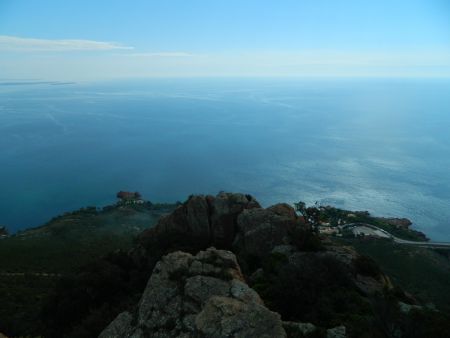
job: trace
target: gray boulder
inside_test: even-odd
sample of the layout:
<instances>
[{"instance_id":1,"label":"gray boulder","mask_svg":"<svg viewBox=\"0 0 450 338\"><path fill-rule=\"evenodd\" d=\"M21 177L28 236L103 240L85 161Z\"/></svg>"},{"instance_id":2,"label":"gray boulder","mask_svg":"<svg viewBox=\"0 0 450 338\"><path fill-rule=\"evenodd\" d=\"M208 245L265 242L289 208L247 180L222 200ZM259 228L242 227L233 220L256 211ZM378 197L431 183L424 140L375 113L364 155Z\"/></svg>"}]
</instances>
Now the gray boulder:
<instances>
[{"instance_id":1,"label":"gray boulder","mask_svg":"<svg viewBox=\"0 0 450 338\"><path fill-rule=\"evenodd\" d=\"M215 296L210 298L203 309L196 318L196 326L200 334L205 337L217 338L226 337L240 337L244 338L251 337L267 338L280 337L286 337L286 333L281 325L280 316L276 313L267 310L263 305L252 302L247 303L234 298Z\"/></svg>"},{"instance_id":2,"label":"gray boulder","mask_svg":"<svg viewBox=\"0 0 450 338\"><path fill-rule=\"evenodd\" d=\"M337 326L339 327L332 328L327 330L326 337L327 338L345 338L347 337L346 332L346 327L344 326Z\"/></svg>"},{"instance_id":3,"label":"gray boulder","mask_svg":"<svg viewBox=\"0 0 450 338\"><path fill-rule=\"evenodd\" d=\"M306 337L309 335L311 335L316 332L317 328L316 326L311 323L307 323L295 322L285 321L287 322L283 322L283 326L288 334L288 336L296 337L297 336Z\"/></svg>"},{"instance_id":4,"label":"gray boulder","mask_svg":"<svg viewBox=\"0 0 450 338\"><path fill-rule=\"evenodd\" d=\"M163 257L156 265L136 310L133 314L126 312L121 314L100 334L100 338L127 337L240 337L286 337L279 314L269 311L264 305L258 294L245 283L239 266L233 253L227 251L211 248L194 255L178 251Z\"/></svg>"}]
</instances>

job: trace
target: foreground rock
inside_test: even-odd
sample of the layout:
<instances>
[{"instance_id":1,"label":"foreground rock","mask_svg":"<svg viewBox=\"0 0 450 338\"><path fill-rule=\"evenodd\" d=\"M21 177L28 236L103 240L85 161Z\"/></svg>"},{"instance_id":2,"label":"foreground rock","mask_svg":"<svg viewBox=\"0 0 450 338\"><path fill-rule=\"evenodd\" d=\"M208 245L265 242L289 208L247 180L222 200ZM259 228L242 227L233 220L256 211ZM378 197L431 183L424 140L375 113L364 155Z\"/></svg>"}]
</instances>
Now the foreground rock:
<instances>
[{"instance_id":1,"label":"foreground rock","mask_svg":"<svg viewBox=\"0 0 450 338\"><path fill-rule=\"evenodd\" d=\"M100 334L100 338L119 337L239 337L265 337L269 338L286 337L279 314L269 311L264 305L257 293L246 284L233 253L227 251L211 248L194 256L190 254L178 251L165 256L156 265L135 313L123 312Z\"/></svg>"}]
</instances>

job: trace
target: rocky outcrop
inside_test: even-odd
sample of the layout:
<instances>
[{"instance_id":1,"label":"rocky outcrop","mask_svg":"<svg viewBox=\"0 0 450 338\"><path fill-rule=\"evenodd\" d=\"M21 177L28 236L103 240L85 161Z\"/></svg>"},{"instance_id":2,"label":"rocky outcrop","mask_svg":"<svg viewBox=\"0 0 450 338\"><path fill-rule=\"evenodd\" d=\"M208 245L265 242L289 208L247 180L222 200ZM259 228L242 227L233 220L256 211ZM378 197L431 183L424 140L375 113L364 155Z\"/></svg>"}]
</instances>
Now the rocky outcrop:
<instances>
[{"instance_id":1,"label":"rocky outcrop","mask_svg":"<svg viewBox=\"0 0 450 338\"><path fill-rule=\"evenodd\" d=\"M245 210L238 216L237 221L238 232L233 244L233 249L238 252L260 258L268 254L277 246L289 244L289 232L296 226L301 225L300 221L292 207L286 204L278 204L266 209L251 209Z\"/></svg>"},{"instance_id":2,"label":"rocky outcrop","mask_svg":"<svg viewBox=\"0 0 450 338\"><path fill-rule=\"evenodd\" d=\"M240 194L221 193L216 196L192 196L172 213L162 218L155 227L144 232L139 240L141 244L131 252L130 256L137 266L145 266L138 261L156 257L149 266L154 269L135 312L122 312L101 334L101 338L114 337L285 337L287 333L304 336L320 334L329 337L345 337L345 326L325 330L309 323L281 322L280 315L267 309L257 293L246 284L236 258L235 253L248 274L250 284L267 289L267 281L290 281L286 274L280 280L271 275L283 266L283 271L298 274L293 288L316 284L313 280L322 278L333 283L333 279L339 279L334 287L350 289L369 297L392 287L388 278L364 259L352 248L324 242L318 248L304 245L302 239L315 236L289 204L277 204L268 208L262 208L252 196ZM285 315L283 306L274 307L275 299L267 298L272 306ZM234 252L210 248L205 251L199 251L214 245L223 248L230 249ZM287 290L283 290L281 300L286 294Z\"/></svg>"},{"instance_id":3,"label":"rocky outcrop","mask_svg":"<svg viewBox=\"0 0 450 338\"><path fill-rule=\"evenodd\" d=\"M279 314L269 311L264 305L258 294L245 283L239 266L233 253L227 251L211 248L194 256L180 251L169 254L156 264L151 277L135 312L131 313L127 312L122 313L100 334L100 338L125 337L249 337L286 337Z\"/></svg>"},{"instance_id":4,"label":"rocky outcrop","mask_svg":"<svg viewBox=\"0 0 450 338\"><path fill-rule=\"evenodd\" d=\"M326 334L326 338L346 338L346 327L344 326L340 326L330 329L328 329Z\"/></svg>"},{"instance_id":5,"label":"rocky outcrop","mask_svg":"<svg viewBox=\"0 0 450 338\"><path fill-rule=\"evenodd\" d=\"M315 337L338 338L347 338L346 331L346 326L339 326L332 328L326 330L318 327L310 323L292 322L283 322L283 326L287 333L288 337Z\"/></svg>"},{"instance_id":6,"label":"rocky outcrop","mask_svg":"<svg viewBox=\"0 0 450 338\"><path fill-rule=\"evenodd\" d=\"M391 290L393 286L388 276L378 270L369 274L365 271L360 269L358 262L363 256L359 254L351 247L344 246L328 245L324 251L312 252L290 251L289 252L287 247L284 252L290 264L302 268L306 265L307 267L316 258L331 259L340 265L340 271L345 273L359 291L365 295L369 295L377 293L381 293L385 290ZM274 248L274 252L279 252L280 248Z\"/></svg>"},{"instance_id":7,"label":"rocky outcrop","mask_svg":"<svg viewBox=\"0 0 450 338\"><path fill-rule=\"evenodd\" d=\"M283 337L287 335L281 325L280 316L273 312L268 311L264 306L256 303L246 303L232 298L213 296L206 304L203 310L196 318L195 322L198 329L204 337L218 338L227 337L260 337L264 338Z\"/></svg>"},{"instance_id":8,"label":"rocky outcrop","mask_svg":"<svg viewBox=\"0 0 450 338\"><path fill-rule=\"evenodd\" d=\"M189 250L181 245L177 247L192 252L212 246L223 249L231 249L239 256L243 255L258 258L266 256L277 246L290 245L290 231L297 227L305 227L304 222L297 215L293 207L285 203L277 204L265 209L251 196L237 193L219 193L216 197L200 195L190 196L188 200L169 215L162 218L155 227L147 230L142 233L139 240L143 247L153 249L156 245L159 249L165 245L173 247L175 242L188 243L195 243L196 247Z\"/></svg>"},{"instance_id":9,"label":"rocky outcrop","mask_svg":"<svg viewBox=\"0 0 450 338\"><path fill-rule=\"evenodd\" d=\"M413 310L423 310L423 306L409 304L402 302L398 302L399 309L401 313L407 314L411 312Z\"/></svg>"},{"instance_id":10,"label":"rocky outcrop","mask_svg":"<svg viewBox=\"0 0 450 338\"><path fill-rule=\"evenodd\" d=\"M360 274L356 274L354 280L355 284L362 293L366 295L369 295L377 293L382 294L384 290L390 290L394 288L388 276L381 274L375 277L373 276L369 276Z\"/></svg>"},{"instance_id":11,"label":"rocky outcrop","mask_svg":"<svg viewBox=\"0 0 450 338\"><path fill-rule=\"evenodd\" d=\"M189 197L189 199L172 213L160 219L159 223L154 227L142 233L141 238L141 242L145 243L161 236L170 234L175 235L179 234L187 238L192 238L206 246L214 246L222 248L229 248L235 238L237 229L237 220L238 216L243 210L257 208L261 208L259 204L252 196L236 193L227 193L223 192L215 196L194 195Z\"/></svg>"},{"instance_id":12,"label":"rocky outcrop","mask_svg":"<svg viewBox=\"0 0 450 338\"><path fill-rule=\"evenodd\" d=\"M282 323L288 335L288 337L296 337L294 336L306 337L313 334L317 331L317 327L311 323L306 323L294 322L286 321Z\"/></svg>"}]
</instances>

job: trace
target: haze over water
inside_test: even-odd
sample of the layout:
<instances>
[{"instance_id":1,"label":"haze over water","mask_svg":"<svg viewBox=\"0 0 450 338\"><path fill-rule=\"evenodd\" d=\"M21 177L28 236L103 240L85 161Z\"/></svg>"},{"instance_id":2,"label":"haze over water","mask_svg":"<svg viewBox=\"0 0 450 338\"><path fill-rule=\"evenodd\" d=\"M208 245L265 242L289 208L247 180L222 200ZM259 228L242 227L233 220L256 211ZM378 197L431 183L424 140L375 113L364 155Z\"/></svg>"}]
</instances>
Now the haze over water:
<instances>
[{"instance_id":1,"label":"haze over water","mask_svg":"<svg viewBox=\"0 0 450 338\"><path fill-rule=\"evenodd\" d=\"M251 193L265 206L278 202L314 201L348 209L367 210L376 215L404 217L412 219L415 228L425 232L432 239L450 241L450 80L402 79L163 79L61 85L0 83L0 185L2 192L0 207L0 224L16 230L38 225L63 212L89 205L100 206L114 202L118 190L140 191L145 198L155 202L183 200L192 193L216 194L220 190Z\"/></svg>"}]
</instances>

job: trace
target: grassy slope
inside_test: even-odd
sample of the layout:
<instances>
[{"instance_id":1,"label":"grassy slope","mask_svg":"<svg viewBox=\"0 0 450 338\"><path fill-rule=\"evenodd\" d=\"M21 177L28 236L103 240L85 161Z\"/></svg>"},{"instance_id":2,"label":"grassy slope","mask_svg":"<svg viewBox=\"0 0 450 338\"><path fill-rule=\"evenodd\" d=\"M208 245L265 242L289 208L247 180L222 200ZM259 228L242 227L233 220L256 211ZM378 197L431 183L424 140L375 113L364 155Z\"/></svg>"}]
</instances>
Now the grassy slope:
<instances>
[{"instance_id":1,"label":"grassy slope","mask_svg":"<svg viewBox=\"0 0 450 338\"><path fill-rule=\"evenodd\" d=\"M25 231L20 234L0 240L0 300L2 304L0 308L0 332L32 332L43 301L61 275L69 274L93 259L115 250L122 249L126 250L132 246L134 237L144 229L154 225L160 216L173 210L174 204L152 207L146 206L110 207L98 212L95 208L83 209L57 217L43 226Z\"/></svg>"},{"instance_id":2,"label":"grassy slope","mask_svg":"<svg viewBox=\"0 0 450 338\"><path fill-rule=\"evenodd\" d=\"M383 271L391 277L394 283L413 295L419 300L424 303L431 302L441 309L446 311L450 310L450 260L430 249L399 245L387 240L363 239L338 240L352 246L359 252L367 255L371 257L379 264Z\"/></svg>"},{"instance_id":3,"label":"grassy slope","mask_svg":"<svg viewBox=\"0 0 450 338\"><path fill-rule=\"evenodd\" d=\"M32 273L42 272L53 273L68 273L94 258L118 249L128 249L132 244L133 238L144 229L155 224L161 215L170 211L173 207L159 209L140 207L117 207L109 208L104 211L97 211L93 209L82 209L56 218L41 227L28 230L15 236L0 240L0 273L9 272Z\"/></svg>"}]
</instances>

